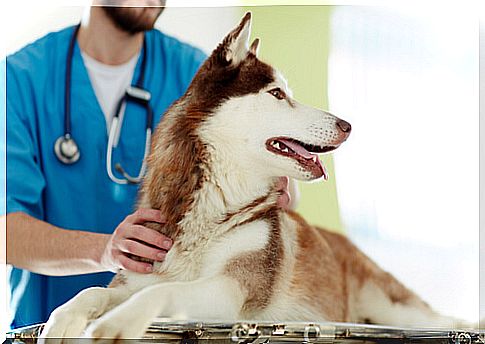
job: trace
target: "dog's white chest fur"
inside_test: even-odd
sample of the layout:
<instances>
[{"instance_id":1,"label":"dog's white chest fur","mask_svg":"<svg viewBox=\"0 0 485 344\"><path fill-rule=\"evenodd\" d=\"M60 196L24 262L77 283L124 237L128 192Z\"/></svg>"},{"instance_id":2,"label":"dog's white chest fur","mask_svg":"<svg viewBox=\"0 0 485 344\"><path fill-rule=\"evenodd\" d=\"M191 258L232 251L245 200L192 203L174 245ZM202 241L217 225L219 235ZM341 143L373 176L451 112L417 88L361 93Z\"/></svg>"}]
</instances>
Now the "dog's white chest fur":
<instances>
[{"instance_id":1,"label":"dog's white chest fur","mask_svg":"<svg viewBox=\"0 0 485 344\"><path fill-rule=\"evenodd\" d=\"M255 221L236 228L219 237L215 238L207 237L203 238L199 237L191 240L198 239L198 244L187 246L176 245L169 251L164 262L154 264L155 273L148 275L139 274L127 271L121 272L126 279L126 288L132 291L140 290L146 286L162 282L179 281L192 281L211 277L220 274L224 271L226 264L234 259L247 253L254 252L264 249L268 242L269 230L267 223L264 221Z\"/></svg>"}]
</instances>

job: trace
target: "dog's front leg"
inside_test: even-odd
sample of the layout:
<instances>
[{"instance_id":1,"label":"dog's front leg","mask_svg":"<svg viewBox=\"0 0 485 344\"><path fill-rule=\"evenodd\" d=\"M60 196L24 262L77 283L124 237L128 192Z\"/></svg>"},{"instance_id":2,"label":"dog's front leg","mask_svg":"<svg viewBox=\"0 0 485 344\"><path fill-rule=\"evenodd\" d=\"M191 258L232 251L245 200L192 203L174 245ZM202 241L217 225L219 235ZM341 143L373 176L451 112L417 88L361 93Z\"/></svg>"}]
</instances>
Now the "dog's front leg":
<instances>
[{"instance_id":1,"label":"dog's front leg","mask_svg":"<svg viewBox=\"0 0 485 344\"><path fill-rule=\"evenodd\" d=\"M238 283L229 277L219 276L212 278L190 282L177 282L154 285L140 291L118 307L107 313L88 327L84 336L94 338L108 338L113 339L140 338L153 320L158 316L163 316L178 319L220 319L229 320L237 318L244 301L244 297Z\"/></svg>"},{"instance_id":2,"label":"dog's front leg","mask_svg":"<svg viewBox=\"0 0 485 344\"><path fill-rule=\"evenodd\" d=\"M94 287L83 290L72 299L63 305L55 309L51 314L44 328L40 337L42 343L47 338L67 338L80 337L85 329L89 321L97 318L116 305L120 303L129 296L129 292L123 288L108 288Z\"/></svg>"}]
</instances>

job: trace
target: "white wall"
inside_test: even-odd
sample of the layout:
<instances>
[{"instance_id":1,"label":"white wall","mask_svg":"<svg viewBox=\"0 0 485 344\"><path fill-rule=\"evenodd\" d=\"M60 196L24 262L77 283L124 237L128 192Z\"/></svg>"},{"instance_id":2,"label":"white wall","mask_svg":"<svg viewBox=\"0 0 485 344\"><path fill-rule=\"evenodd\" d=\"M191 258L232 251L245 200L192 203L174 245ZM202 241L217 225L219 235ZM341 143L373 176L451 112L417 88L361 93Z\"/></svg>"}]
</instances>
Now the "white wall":
<instances>
[{"instance_id":1,"label":"white wall","mask_svg":"<svg viewBox=\"0 0 485 344\"><path fill-rule=\"evenodd\" d=\"M65 27L65 26L72 25L78 22L82 16L83 10L83 6L57 6L53 5L41 6L37 5L27 6L23 6L22 2L16 3L11 2L7 5L5 10L7 15L3 18L5 29L1 32L11 32L4 37L5 43L6 53L10 54L18 50L25 45L34 41L51 31L56 31Z\"/></svg>"},{"instance_id":2,"label":"white wall","mask_svg":"<svg viewBox=\"0 0 485 344\"><path fill-rule=\"evenodd\" d=\"M78 23L86 8L85 6L59 6L48 2L41 6L35 3L25 7L23 2L13 2L6 5L3 20L4 31L9 33L2 38L7 54L13 53L25 45L41 37L49 32L61 29L69 25ZM156 27L169 34L194 45L209 53L229 30L238 22L240 15L237 7L185 8L170 7L174 1L168 1L168 6L157 22Z\"/></svg>"},{"instance_id":3,"label":"white wall","mask_svg":"<svg viewBox=\"0 0 485 344\"><path fill-rule=\"evenodd\" d=\"M168 7L162 15L156 25L160 30L196 46L200 48L209 54L229 31L239 22L241 16L238 7L221 7L199 8L186 8ZM168 3L169 6L174 1Z\"/></svg>"},{"instance_id":4,"label":"white wall","mask_svg":"<svg viewBox=\"0 0 485 344\"><path fill-rule=\"evenodd\" d=\"M478 193L479 188L478 159L478 19L476 13L448 6L428 9L375 7L371 6L338 6L332 16L332 42L329 63L329 89L330 111L352 122L352 134L345 146L335 156L338 195L342 217L349 234L366 253L420 295L441 313L473 321L478 321L479 287L479 220Z\"/></svg>"}]
</instances>

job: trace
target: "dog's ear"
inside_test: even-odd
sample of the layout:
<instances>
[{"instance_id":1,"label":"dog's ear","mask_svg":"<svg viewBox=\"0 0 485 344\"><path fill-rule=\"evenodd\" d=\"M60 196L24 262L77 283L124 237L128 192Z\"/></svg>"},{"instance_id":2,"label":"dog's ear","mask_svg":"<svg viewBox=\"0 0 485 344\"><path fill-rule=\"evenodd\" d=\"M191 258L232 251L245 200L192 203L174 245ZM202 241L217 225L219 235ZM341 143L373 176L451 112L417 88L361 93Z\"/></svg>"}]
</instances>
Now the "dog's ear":
<instances>
[{"instance_id":1,"label":"dog's ear","mask_svg":"<svg viewBox=\"0 0 485 344\"><path fill-rule=\"evenodd\" d=\"M249 50L253 55L257 56L259 51L259 46L260 42L259 38L256 38L251 45L249 49Z\"/></svg>"},{"instance_id":2,"label":"dog's ear","mask_svg":"<svg viewBox=\"0 0 485 344\"><path fill-rule=\"evenodd\" d=\"M236 65L246 58L249 51L249 38L251 30L251 13L247 12L241 21L239 25L228 34L224 39L221 45L221 49L222 48L220 57L223 63L229 65Z\"/></svg>"}]
</instances>

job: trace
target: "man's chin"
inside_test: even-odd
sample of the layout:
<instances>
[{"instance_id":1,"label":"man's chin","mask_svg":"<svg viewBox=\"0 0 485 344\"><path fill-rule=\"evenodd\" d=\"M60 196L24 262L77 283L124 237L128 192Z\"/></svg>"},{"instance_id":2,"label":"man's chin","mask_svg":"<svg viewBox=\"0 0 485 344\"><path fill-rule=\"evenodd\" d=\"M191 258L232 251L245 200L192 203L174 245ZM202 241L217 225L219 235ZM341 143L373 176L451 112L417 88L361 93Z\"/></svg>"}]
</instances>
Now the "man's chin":
<instances>
[{"instance_id":1,"label":"man's chin","mask_svg":"<svg viewBox=\"0 0 485 344\"><path fill-rule=\"evenodd\" d=\"M164 7L147 7L143 8L127 7L116 7L104 6L103 9L106 14L120 30L133 34L153 29L156 21L163 11Z\"/></svg>"}]
</instances>

